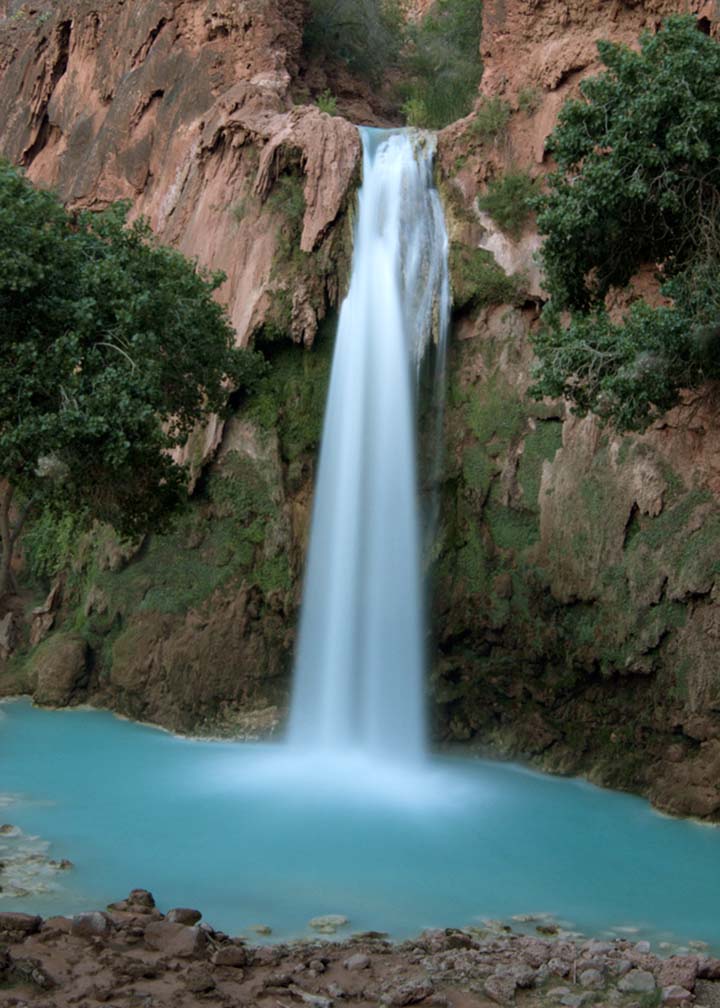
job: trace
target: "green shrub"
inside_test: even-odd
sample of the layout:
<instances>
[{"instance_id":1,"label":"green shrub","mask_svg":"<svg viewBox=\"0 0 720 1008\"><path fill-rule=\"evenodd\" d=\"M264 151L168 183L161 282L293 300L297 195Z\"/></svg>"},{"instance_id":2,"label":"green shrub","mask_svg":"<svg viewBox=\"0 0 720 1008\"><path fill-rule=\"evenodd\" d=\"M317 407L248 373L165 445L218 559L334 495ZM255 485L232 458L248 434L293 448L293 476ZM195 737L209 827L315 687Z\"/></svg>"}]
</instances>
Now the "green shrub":
<instances>
[{"instance_id":1,"label":"green shrub","mask_svg":"<svg viewBox=\"0 0 720 1008\"><path fill-rule=\"evenodd\" d=\"M597 46L608 71L581 84L582 98L566 102L549 144L559 169L548 178L548 192L537 201L539 231L546 236L541 256L551 299L535 344L540 362L535 395L567 394L581 413L593 410L620 427L641 428L676 402L680 389L719 376L720 300L717 281L720 258L720 45L698 30L693 17L673 15L656 35L643 34L639 52L603 41ZM633 305L622 322L610 322L604 307L609 289L627 285L635 271L644 263L657 263L670 307L653 308L641 302ZM569 325L562 324L562 310L570 313Z\"/></svg>"},{"instance_id":2,"label":"green shrub","mask_svg":"<svg viewBox=\"0 0 720 1008\"><path fill-rule=\"evenodd\" d=\"M378 84L389 68L398 65L403 44L403 17L397 0L310 0L310 17L305 26L303 43L306 54L310 59L343 62L354 74Z\"/></svg>"},{"instance_id":3,"label":"green shrub","mask_svg":"<svg viewBox=\"0 0 720 1008\"><path fill-rule=\"evenodd\" d=\"M517 240L532 212L532 202L537 193L536 180L531 178L526 171L513 170L490 182L486 194L478 197L478 207L488 213L504 231Z\"/></svg>"},{"instance_id":4,"label":"green shrub","mask_svg":"<svg viewBox=\"0 0 720 1008\"><path fill-rule=\"evenodd\" d=\"M239 224L245 217L247 210L247 203L245 199L240 199L231 206L230 211L235 222Z\"/></svg>"},{"instance_id":5,"label":"green shrub","mask_svg":"<svg viewBox=\"0 0 720 1008\"><path fill-rule=\"evenodd\" d=\"M493 304L517 303L522 300L524 293L524 278L520 276L508 276L497 263L489 251L482 249L473 249L459 243L452 243L450 250L450 267L454 307L458 310L481 307Z\"/></svg>"},{"instance_id":6,"label":"green shrub","mask_svg":"<svg viewBox=\"0 0 720 1008\"><path fill-rule=\"evenodd\" d=\"M519 109L526 114L530 115L536 111L540 104L542 96L540 88L533 86L528 86L521 89L518 94L517 100Z\"/></svg>"},{"instance_id":7,"label":"green shrub","mask_svg":"<svg viewBox=\"0 0 720 1008\"><path fill-rule=\"evenodd\" d=\"M301 177L297 174L290 173L279 176L267 200L268 207L281 216L284 220L279 234L278 250L280 259L284 261L291 257L299 246L305 210L304 185Z\"/></svg>"},{"instance_id":8,"label":"green shrub","mask_svg":"<svg viewBox=\"0 0 720 1008\"><path fill-rule=\"evenodd\" d=\"M325 90L317 99L316 104L320 111L333 116L337 114L337 100L330 90Z\"/></svg>"},{"instance_id":9,"label":"green shrub","mask_svg":"<svg viewBox=\"0 0 720 1008\"><path fill-rule=\"evenodd\" d=\"M414 110L423 107L423 122L416 124L437 130L471 112L483 69L479 54L482 16L482 8L478 0L437 0L421 22L409 26L405 69L410 79L405 88L406 105L412 101Z\"/></svg>"},{"instance_id":10,"label":"green shrub","mask_svg":"<svg viewBox=\"0 0 720 1008\"><path fill-rule=\"evenodd\" d=\"M406 100L401 107L401 111L404 117L407 126L422 128L427 128L429 125L429 115L424 101L418 97L411 97Z\"/></svg>"},{"instance_id":11,"label":"green shrub","mask_svg":"<svg viewBox=\"0 0 720 1008\"><path fill-rule=\"evenodd\" d=\"M478 108L474 119L470 127L471 133L482 140L495 138L498 134L505 130L509 121L511 113L511 108L508 102L499 96L484 98Z\"/></svg>"}]
</instances>

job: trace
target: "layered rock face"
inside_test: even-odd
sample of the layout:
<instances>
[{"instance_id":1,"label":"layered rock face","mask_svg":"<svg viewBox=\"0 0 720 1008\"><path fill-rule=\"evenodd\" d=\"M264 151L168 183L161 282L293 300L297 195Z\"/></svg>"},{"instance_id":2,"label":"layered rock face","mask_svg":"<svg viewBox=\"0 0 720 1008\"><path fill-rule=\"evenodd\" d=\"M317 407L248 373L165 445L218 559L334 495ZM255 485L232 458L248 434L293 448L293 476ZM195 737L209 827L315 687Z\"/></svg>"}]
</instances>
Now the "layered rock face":
<instances>
[{"instance_id":1,"label":"layered rock face","mask_svg":"<svg viewBox=\"0 0 720 1008\"><path fill-rule=\"evenodd\" d=\"M602 783L644 791L660 806L676 813L715 817L720 813L720 668L718 660L720 541L718 392L710 387L693 394L642 437L619 437L592 418L577 419L563 403L534 403L526 397L533 365L529 338L537 324L543 284L532 254L540 244L530 222L520 240L511 242L475 204L488 179L518 164L537 176L546 169L545 141L564 99L576 92L581 77L600 70L595 41L604 37L634 45L641 30L654 30L666 13L682 10L695 12L702 30L717 32L717 4L650 1L639 3L508 2L485 4L483 96L505 100L513 112L506 132L479 141L471 117L448 128L441 136L442 168L455 246L490 249L508 272L523 273L524 305L487 308L458 322L452 353L445 524L438 576L436 627L440 655L435 674L437 724L443 736L535 759L552 770L586 773Z\"/></svg>"},{"instance_id":2,"label":"layered rock face","mask_svg":"<svg viewBox=\"0 0 720 1008\"><path fill-rule=\"evenodd\" d=\"M18 650L20 613L2 613L4 690L34 689L39 702L62 703L84 696L128 713L184 729L228 727L250 734L273 726L285 697L312 478L329 363L327 338L308 354L288 349L293 341L311 348L324 315L336 304L347 275L351 234L347 211L357 177L360 146L356 128L309 105L294 105L306 8L302 0L125 2L62 2L50 4L11 4L0 24L0 154L21 165L35 184L53 187L72 208L100 208L120 198L131 202L131 216L146 215L160 239L228 276L218 296L227 303L239 345L262 339L273 368L240 418L227 425L217 420L194 436L185 451L194 475L191 506L171 534L121 549L105 531L73 545L74 561L46 601L31 614L30 661Z\"/></svg>"}]
</instances>

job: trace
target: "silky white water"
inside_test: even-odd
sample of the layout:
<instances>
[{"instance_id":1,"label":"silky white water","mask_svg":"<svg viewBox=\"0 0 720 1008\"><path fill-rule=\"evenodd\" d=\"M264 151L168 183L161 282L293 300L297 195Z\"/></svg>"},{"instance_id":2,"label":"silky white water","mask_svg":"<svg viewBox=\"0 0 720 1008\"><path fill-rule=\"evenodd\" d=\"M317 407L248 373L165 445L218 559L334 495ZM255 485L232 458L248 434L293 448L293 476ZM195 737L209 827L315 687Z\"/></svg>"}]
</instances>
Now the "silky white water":
<instances>
[{"instance_id":1,"label":"silky white water","mask_svg":"<svg viewBox=\"0 0 720 1008\"><path fill-rule=\"evenodd\" d=\"M305 582L289 733L291 744L300 751L367 756L406 762L419 761L424 747L424 617L416 446L416 388L419 368L434 332L438 340L438 385L442 388L442 364L449 309L446 235L441 204L432 181L433 138L420 132L361 129L363 148L363 182L360 194L350 288L341 310L322 439Z\"/></svg>"}]
</instances>

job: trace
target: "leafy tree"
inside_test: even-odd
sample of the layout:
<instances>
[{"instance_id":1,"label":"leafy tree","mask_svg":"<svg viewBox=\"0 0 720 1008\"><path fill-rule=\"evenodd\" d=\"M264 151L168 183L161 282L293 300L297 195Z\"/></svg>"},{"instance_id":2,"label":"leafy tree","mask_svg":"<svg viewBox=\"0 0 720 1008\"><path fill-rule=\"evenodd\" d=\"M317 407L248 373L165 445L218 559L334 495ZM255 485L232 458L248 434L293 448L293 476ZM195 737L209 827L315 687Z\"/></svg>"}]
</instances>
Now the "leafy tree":
<instances>
[{"instance_id":1,"label":"leafy tree","mask_svg":"<svg viewBox=\"0 0 720 1008\"><path fill-rule=\"evenodd\" d=\"M101 213L70 215L54 194L34 189L12 166L0 162L0 335L3 347L0 370L0 593L12 588L11 560L28 514L51 508L87 522L96 519L110 523L123 535L135 535L160 523L184 491L184 472L169 453L184 443L193 427L207 412L223 410L231 386L251 381L258 366L255 355L233 348L233 332L224 309L211 296L223 279L221 274L206 274L174 250L157 245L145 221L126 225L127 205L118 204Z\"/></svg>"},{"instance_id":2,"label":"leafy tree","mask_svg":"<svg viewBox=\"0 0 720 1008\"><path fill-rule=\"evenodd\" d=\"M720 301L717 279L720 248L720 45L699 31L692 16L669 17L657 35L643 35L639 52L604 41L597 46L608 71L581 84L582 98L566 102L549 145L559 169L548 177L548 192L537 201L539 231L546 236L542 256L550 298L543 330L535 343L541 365L535 394L565 394L574 399L580 412L592 410L626 428L640 428L677 401L679 389L719 375ZM643 303L633 305L623 322L611 322L604 304L611 288L626 286L639 265L656 263L669 305L653 308Z\"/></svg>"},{"instance_id":3,"label":"leafy tree","mask_svg":"<svg viewBox=\"0 0 720 1008\"><path fill-rule=\"evenodd\" d=\"M411 82L406 87L405 111L411 123L434 129L439 129L468 114L473 107L482 73L479 51L482 21L482 4L477 0L436 0L426 16L408 29L408 47L404 63Z\"/></svg>"},{"instance_id":4,"label":"leafy tree","mask_svg":"<svg viewBox=\"0 0 720 1008\"><path fill-rule=\"evenodd\" d=\"M344 62L353 73L374 83L379 83L387 69L398 64L403 41L403 21L401 9L397 0L310 0L310 17L306 24L304 34L304 47L311 57L319 57Z\"/></svg>"}]
</instances>

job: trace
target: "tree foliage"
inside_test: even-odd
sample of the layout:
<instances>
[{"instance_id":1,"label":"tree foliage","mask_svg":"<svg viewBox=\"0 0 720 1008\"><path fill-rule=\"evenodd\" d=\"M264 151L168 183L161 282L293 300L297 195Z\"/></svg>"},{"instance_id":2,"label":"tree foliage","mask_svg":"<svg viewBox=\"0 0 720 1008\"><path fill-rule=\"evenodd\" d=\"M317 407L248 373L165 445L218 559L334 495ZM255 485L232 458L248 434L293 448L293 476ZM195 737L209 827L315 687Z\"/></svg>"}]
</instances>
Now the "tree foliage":
<instances>
[{"instance_id":1,"label":"tree foliage","mask_svg":"<svg viewBox=\"0 0 720 1008\"><path fill-rule=\"evenodd\" d=\"M405 114L410 125L431 128L440 128L469 113L475 100L482 69L479 53L482 13L481 0L436 0L424 18L416 22L406 22L403 0L310 0L310 16L304 31L304 46L309 58L343 62L355 75L379 85L389 70L397 70L405 80L399 88Z\"/></svg>"},{"instance_id":2,"label":"tree foliage","mask_svg":"<svg viewBox=\"0 0 720 1008\"><path fill-rule=\"evenodd\" d=\"M536 346L541 363L536 394L568 394L582 412L592 409L626 428L641 428L676 401L680 388L717 376L719 356L712 349L720 338L720 302L716 281L720 252L720 45L698 29L692 16L671 16L656 35L643 35L639 52L604 41L597 46L608 71L581 84L582 98L566 102L549 144L559 169L548 178L548 193L537 201L539 231L545 235L542 258L551 299ZM626 286L640 265L649 263L657 265L670 306L652 308L642 302L632 306L623 322L610 322L604 303L611 288Z\"/></svg>"},{"instance_id":3,"label":"tree foliage","mask_svg":"<svg viewBox=\"0 0 720 1008\"><path fill-rule=\"evenodd\" d=\"M174 250L156 244L146 221L126 225L128 205L118 204L101 213L68 214L55 195L35 189L11 166L0 162L0 333L3 339L0 366L0 478L4 483L0 513L5 578L20 526L10 526L10 501L20 506L20 525L28 504L37 512L47 507L111 523L121 534L134 535L158 523L183 493L184 472L168 453L184 443L195 424L209 411L222 411L230 388L251 380L258 365L254 355L233 348L233 332L223 307L211 296L223 279L221 274L206 274Z\"/></svg>"},{"instance_id":4,"label":"tree foliage","mask_svg":"<svg viewBox=\"0 0 720 1008\"><path fill-rule=\"evenodd\" d=\"M413 110L415 124L438 130L472 111L482 73L482 65L479 53L482 19L482 4L477 0L436 0L424 18L415 24L409 26L404 68L409 77L409 83L406 87L406 108Z\"/></svg>"},{"instance_id":5,"label":"tree foliage","mask_svg":"<svg viewBox=\"0 0 720 1008\"><path fill-rule=\"evenodd\" d=\"M304 34L304 47L311 57L321 56L345 63L350 71L374 83L378 83L387 69L398 64L403 43L403 20L401 8L397 0L310 0L310 17L306 24Z\"/></svg>"}]
</instances>

